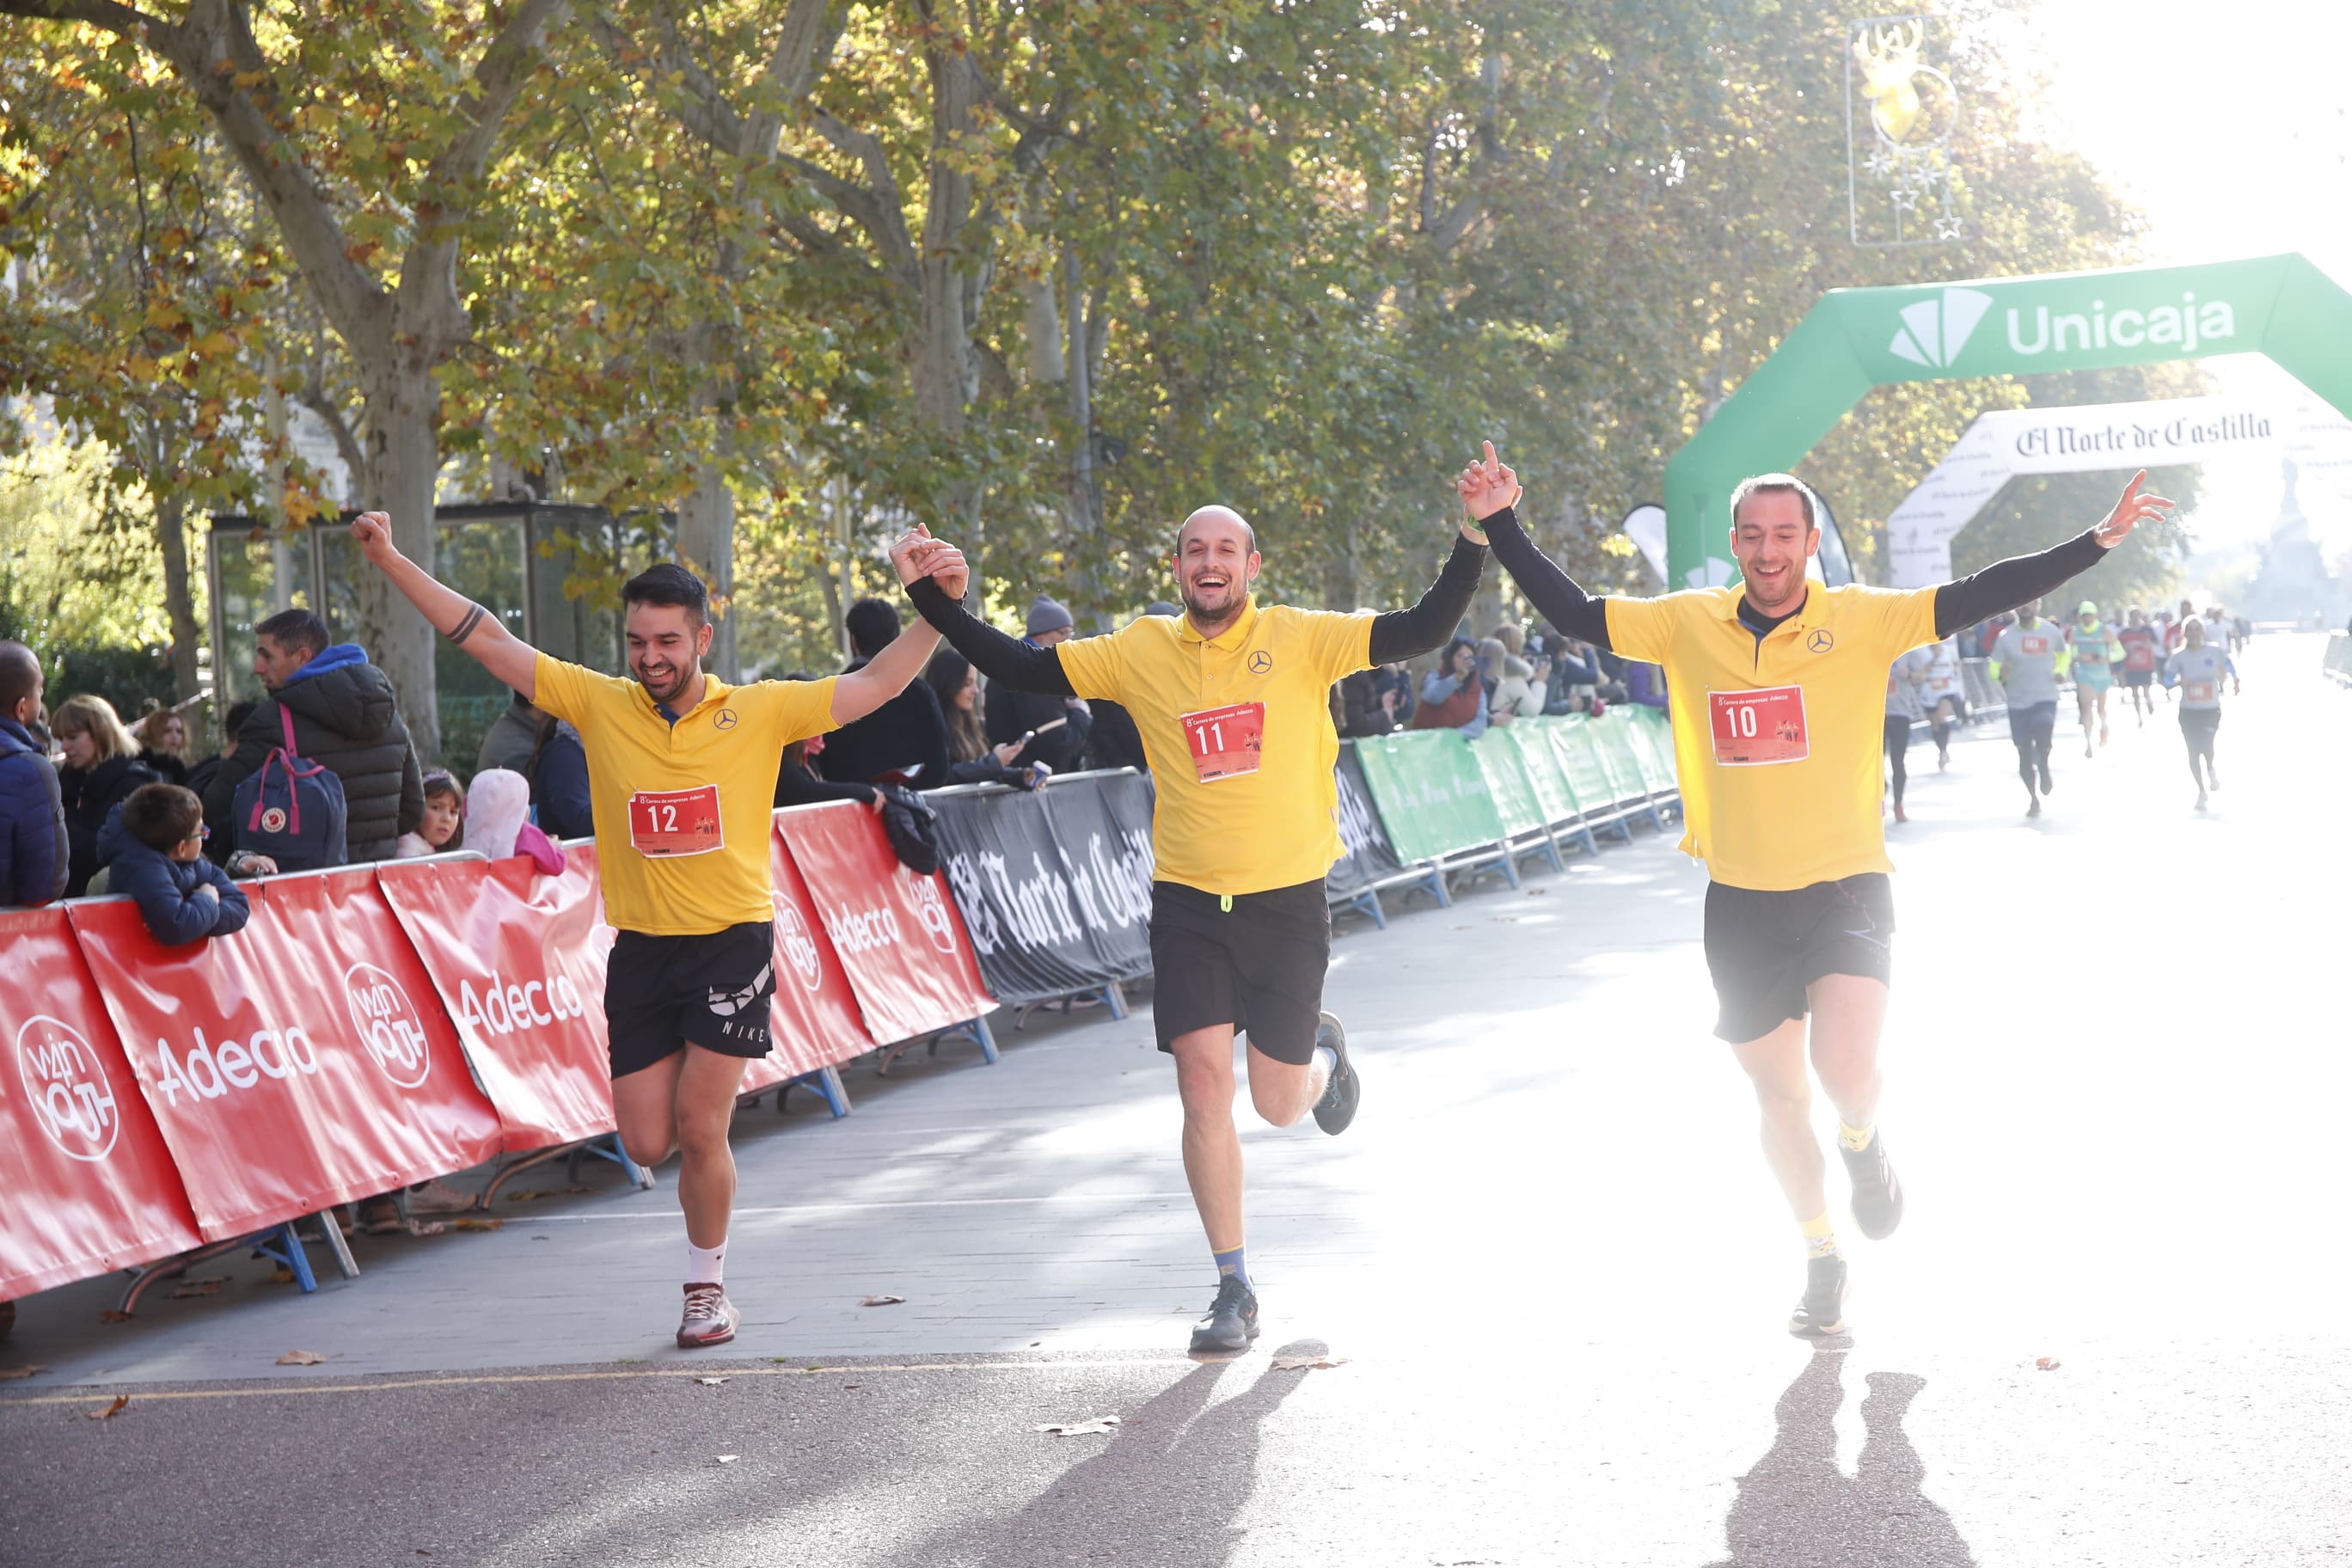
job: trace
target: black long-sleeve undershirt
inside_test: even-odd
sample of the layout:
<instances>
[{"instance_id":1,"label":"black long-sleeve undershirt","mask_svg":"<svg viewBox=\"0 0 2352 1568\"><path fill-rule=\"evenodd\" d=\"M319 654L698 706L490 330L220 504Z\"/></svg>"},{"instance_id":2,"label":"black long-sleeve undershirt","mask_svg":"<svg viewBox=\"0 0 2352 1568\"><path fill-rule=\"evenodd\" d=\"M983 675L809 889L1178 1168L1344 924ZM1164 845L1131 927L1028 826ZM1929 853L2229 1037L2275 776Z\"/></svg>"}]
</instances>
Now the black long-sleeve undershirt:
<instances>
[{"instance_id":1,"label":"black long-sleeve undershirt","mask_svg":"<svg viewBox=\"0 0 2352 1568\"><path fill-rule=\"evenodd\" d=\"M933 580L925 577L907 589L916 608L956 649L988 679L1021 689L1066 697L1076 695L1054 647L1039 647L974 618ZM1370 658L1376 665L1411 658L1444 645L1465 614L1482 579L1486 549L1466 536L1460 536L1436 580L1412 608L1377 615L1370 632Z\"/></svg>"},{"instance_id":2,"label":"black long-sleeve undershirt","mask_svg":"<svg viewBox=\"0 0 2352 1568\"><path fill-rule=\"evenodd\" d=\"M1938 638L2050 593L2099 562L2105 553L2090 530L2045 552L2002 560L1936 589L1936 629ZM1533 543L1508 508L1483 521L1496 555L1539 616L1565 634L1610 648L1604 598L1587 593Z\"/></svg>"}]
</instances>

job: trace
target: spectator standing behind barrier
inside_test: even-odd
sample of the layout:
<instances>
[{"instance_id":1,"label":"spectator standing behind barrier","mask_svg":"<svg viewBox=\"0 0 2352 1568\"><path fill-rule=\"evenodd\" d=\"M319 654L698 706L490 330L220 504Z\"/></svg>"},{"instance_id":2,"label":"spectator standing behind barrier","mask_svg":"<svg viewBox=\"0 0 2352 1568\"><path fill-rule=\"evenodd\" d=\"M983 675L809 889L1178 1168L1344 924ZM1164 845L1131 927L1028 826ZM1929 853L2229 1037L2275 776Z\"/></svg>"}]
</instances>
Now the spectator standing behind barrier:
<instances>
[{"instance_id":1,"label":"spectator standing behind barrier","mask_svg":"<svg viewBox=\"0 0 2352 1568\"><path fill-rule=\"evenodd\" d=\"M1343 738L1370 738L1387 734L1399 728L1395 715L1399 690L1392 686L1383 694L1374 670L1349 672L1334 689L1334 721Z\"/></svg>"},{"instance_id":2,"label":"spectator standing behind barrier","mask_svg":"<svg viewBox=\"0 0 2352 1568\"><path fill-rule=\"evenodd\" d=\"M1508 645L1499 638L1495 638L1496 674L1488 704L1490 723L1507 724L1515 719L1539 717L1544 710L1545 699L1535 683L1533 668L1528 661L1509 650Z\"/></svg>"},{"instance_id":3,"label":"spectator standing behind barrier","mask_svg":"<svg viewBox=\"0 0 2352 1568\"><path fill-rule=\"evenodd\" d=\"M186 756L188 728L183 714L176 709L157 706L150 709L131 729L139 748L139 759L163 782L184 786L190 768Z\"/></svg>"},{"instance_id":4,"label":"spectator standing behind barrier","mask_svg":"<svg viewBox=\"0 0 2352 1568\"><path fill-rule=\"evenodd\" d=\"M1473 741L1486 731L1487 721L1486 691L1477 668L1475 645L1467 637L1456 637L1447 646L1438 667L1424 678L1412 727L1416 730L1453 729Z\"/></svg>"},{"instance_id":5,"label":"spectator standing behind barrier","mask_svg":"<svg viewBox=\"0 0 2352 1568\"><path fill-rule=\"evenodd\" d=\"M1418 704L1415 693L1418 683L1408 666L1400 661L1378 666L1371 672L1375 690L1382 705L1399 727L1410 727Z\"/></svg>"},{"instance_id":6,"label":"spectator standing behind barrier","mask_svg":"<svg viewBox=\"0 0 2352 1568\"><path fill-rule=\"evenodd\" d=\"M992 745L1027 740L1023 761L1045 763L1056 774L1082 769L1092 723L1090 710L1084 702L1050 694L1018 690L1005 682L991 682L984 696L984 731ZM1075 622L1067 608L1042 594L1034 602L1026 616L1024 641L1037 648L1052 647L1070 638Z\"/></svg>"},{"instance_id":7,"label":"spectator standing behind barrier","mask_svg":"<svg viewBox=\"0 0 2352 1568\"><path fill-rule=\"evenodd\" d=\"M60 704L52 716L52 730L61 745L65 760L58 773L71 850L67 897L82 897L100 866L99 837L111 810L142 784L157 782L154 773L137 758L137 743L104 697L79 694Z\"/></svg>"},{"instance_id":8,"label":"spectator standing behind barrier","mask_svg":"<svg viewBox=\"0 0 2352 1568\"><path fill-rule=\"evenodd\" d=\"M466 791L446 770L434 769L423 774L425 810L418 828L400 837L394 853L398 858L416 858L464 848Z\"/></svg>"},{"instance_id":9,"label":"spectator standing behind barrier","mask_svg":"<svg viewBox=\"0 0 2352 1568\"><path fill-rule=\"evenodd\" d=\"M935 787L945 781L950 763L947 727L936 695L927 682L916 679L874 711L828 734L824 750L825 776L839 783L907 782L918 788ZM867 597L851 605L844 619L854 657L844 673L856 673L898 637L902 626L897 607L883 599Z\"/></svg>"},{"instance_id":10,"label":"spectator standing behind barrier","mask_svg":"<svg viewBox=\"0 0 2352 1568\"><path fill-rule=\"evenodd\" d=\"M221 868L204 858L203 847L207 832L199 798L182 786L152 782L133 791L106 828L105 858L112 893L131 896L155 941L166 946L178 946L234 932L245 927L249 914L247 898Z\"/></svg>"},{"instance_id":11,"label":"spectator standing behind barrier","mask_svg":"<svg viewBox=\"0 0 2352 1568\"><path fill-rule=\"evenodd\" d=\"M70 850L58 774L44 744L37 743L27 727L40 710L46 678L37 658L22 642L0 641L0 906L43 904L62 897L69 873Z\"/></svg>"},{"instance_id":12,"label":"spectator standing behind barrier","mask_svg":"<svg viewBox=\"0 0 2352 1568\"><path fill-rule=\"evenodd\" d=\"M348 858L352 863L394 858L399 836L416 829L424 815L422 770L389 679L356 644L328 645L325 624L309 610L289 609L258 623L253 670L270 696L256 707L237 733L236 750L208 782L203 796L208 824L235 831L231 808L236 787L284 742L279 709L292 715L297 752L338 775L345 795Z\"/></svg>"},{"instance_id":13,"label":"spectator standing behind barrier","mask_svg":"<svg viewBox=\"0 0 2352 1568\"><path fill-rule=\"evenodd\" d=\"M514 694L486 731L475 760L475 773L498 768L527 773L527 762L539 746L542 724L550 717L520 694Z\"/></svg>"},{"instance_id":14,"label":"spectator standing behind barrier","mask_svg":"<svg viewBox=\"0 0 2352 1568\"><path fill-rule=\"evenodd\" d=\"M979 716L980 684L978 672L960 652L942 645L926 667L924 679L936 695L945 717L951 759L945 782L958 784L992 783L1034 787L1041 786L1045 776L1032 764L1023 763L1024 748L1013 742L991 748L985 738Z\"/></svg>"},{"instance_id":15,"label":"spectator standing behind barrier","mask_svg":"<svg viewBox=\"0 0 2352 1568\"><path fill-rule=\"evenodd\" d=\"M1124 706L1114 701L1097 700L1087 703L1090 724L1087 765L1093 769L1110 770L1125 767L1147 773L1150 771L1139 729ZM1145 616L1179 617L1183 612L1174 604L1158 600L1146 607Z\"/></svg>"},{"instance_id":16,"label":"spectator standing behind barrier","mask_svg":"<svg viewBox=\"0 0 2352 1568\"><path fill-rule=\"evenodd\" d=\"M239 731L257 706L253 700L241 700L229 705L223 719L224 742L218 751L192 763L183 784L202 798L213 778L235 751ZM226 834L219 844L207 843L207 854L218 862L226 856L228 847Z\"/></svg>"},{"instance_id":17,"label":"spectator standing behind barrier","mask_svg":"<svg viewBox=\"0 0 2352 1568\"><path fill-rule=\"evenodd\" d=\"M517 694L487 731L476 760L476 774L495 770L513 771L526 779L538 826L552 839L585 837L593 834L591 795L583 747L577 731Z\"/></svg>"}]
</instances>

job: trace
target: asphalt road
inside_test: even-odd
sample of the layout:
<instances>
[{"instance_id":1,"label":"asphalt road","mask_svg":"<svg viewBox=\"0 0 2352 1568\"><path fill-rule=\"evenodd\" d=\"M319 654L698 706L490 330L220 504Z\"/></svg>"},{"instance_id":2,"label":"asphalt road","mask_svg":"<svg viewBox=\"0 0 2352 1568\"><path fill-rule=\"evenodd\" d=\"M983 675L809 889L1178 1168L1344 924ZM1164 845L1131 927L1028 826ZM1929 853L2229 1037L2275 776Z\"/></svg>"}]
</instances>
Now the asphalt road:
<instances>
[{"instance_id":1,"label":"asphalt road","mask_svg":"<svg viewBox=\"0 0 2352 1568\"><path fill-rule=\"evenodd\" d=\"M1179 1352L1212 1282L1174 1155L1173 1090L1143 1016L1030 1030L992 1069L952 1048L886 1084L854 1075L855 1116L748 1110L738 1123L745 1208L730 1264L746 1333L716 1358L672 1349L679 1240L670 1192L594 1188L503 1205L500 1231L367 1244L362 1277L302 1299L243 1261L205 1269L219 1289L105 1324L102 1280L30 1300L0 1364L48 1370L0 1386L0 1563L1249 1564L2274 1565L2352 1562L2352 1352L2339 1236L2347 1033L2333 989L2347 967L2352 697L2318 680L2313 640L2259 642L2221 735L2224 789L2198 817L2169 710L2086 761L2064 723L2052 815L2028 824L2001 735L1959 745L1948 773L1916 750L1912 823L1894 830L1901 933L1883 1125L1911 1194L1906 1228L1885 1244L1853 1240L1853 1339L1815 1352L1781 1331L1802 1274L1796 1233L1760 1165L1746 1089L1717 1044L1697 940L1700 876L1657 837L1343 936L1329 987L1365 1064L1367 1108L1351 1133L1253 1132L1251 1253L1269 1332L1252 1356L1200 1365ZM1037 1426L1117 1415L1105 1432L1055 1436ZM1305 1352L1338 1365L1276 1371L1275 1357Z\"/></svg>"}]
</instances>

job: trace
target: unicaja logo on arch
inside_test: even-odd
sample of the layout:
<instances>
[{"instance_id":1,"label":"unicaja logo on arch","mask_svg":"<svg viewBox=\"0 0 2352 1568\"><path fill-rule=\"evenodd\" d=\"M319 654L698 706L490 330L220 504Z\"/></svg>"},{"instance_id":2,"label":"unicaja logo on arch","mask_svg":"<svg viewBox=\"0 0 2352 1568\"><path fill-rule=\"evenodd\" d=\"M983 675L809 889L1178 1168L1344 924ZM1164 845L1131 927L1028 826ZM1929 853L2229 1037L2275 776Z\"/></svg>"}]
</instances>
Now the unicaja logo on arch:
<instances>
[{"instance_id":1,"label":"unicaja logo on arch","mask_svg":"<svg viewBox=\"0 0 2352 1568\"><path fill-rule=\"evenodd\" d=\"M2187 356L2238 338L2237 310L2228 299L2200 299L2194 290L2182 290L2177 298L2110 301L2102 296L2089 299L2085 309L2046 303L2009 307L2004 310L2005 351L2014 358L2158 349ZM1994 296L1981 289L1955 286L1903 307L1887 351L1899 359L1935 370L1951 369L1995 305ZM1982 371L1998 371L2002 364L1980 363ZM2116 279L2119 293L2128 285Z\"/></svg>"}]
</instances>

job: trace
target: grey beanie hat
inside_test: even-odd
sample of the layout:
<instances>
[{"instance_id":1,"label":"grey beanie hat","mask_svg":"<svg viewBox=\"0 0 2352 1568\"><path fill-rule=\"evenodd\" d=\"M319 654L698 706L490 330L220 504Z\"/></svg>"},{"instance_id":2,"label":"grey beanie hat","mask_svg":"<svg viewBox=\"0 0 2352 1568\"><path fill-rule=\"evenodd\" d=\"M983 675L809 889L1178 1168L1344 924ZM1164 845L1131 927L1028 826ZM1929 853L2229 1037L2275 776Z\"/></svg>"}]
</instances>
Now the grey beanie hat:
<instances>
[{"instance_id":1,"label":"grey beanie hat","mask_svg":"<svg viewBox=\"0 0 2352 1568\"><path fill-rule=\"evenodd\" d=\"M1075 623L1071 612L1058 602L1045 595L1039 595L1028 611L1025 623L1025 635L1034 637L1044 633L1073 627Z\"/></svg>"}]
</instances>

